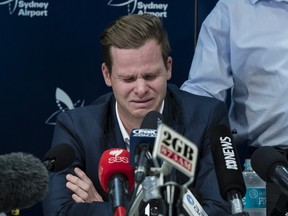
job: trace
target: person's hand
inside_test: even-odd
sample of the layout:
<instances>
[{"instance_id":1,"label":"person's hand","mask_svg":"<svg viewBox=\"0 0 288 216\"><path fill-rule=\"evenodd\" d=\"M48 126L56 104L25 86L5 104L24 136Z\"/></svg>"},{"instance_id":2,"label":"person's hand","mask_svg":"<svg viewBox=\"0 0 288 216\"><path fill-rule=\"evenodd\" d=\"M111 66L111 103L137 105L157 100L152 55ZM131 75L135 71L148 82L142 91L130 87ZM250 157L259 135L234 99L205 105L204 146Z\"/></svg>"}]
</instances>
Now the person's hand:
<instances>
[{"instance_id":1,"label":"person's hand","mask_svg":"<svg viewBox=\"0 0 288 216\"><path fill-rule=\"evenodd\" d=\"M73 193L72 197L74 201L78 203L83 202L90 203L94 201L103 201L102 197L99 194L96 190L92 182L82 170L78 168L75 168L74 171L75 172L77 176L75 176L71 174L67 174L66 176L67 184L66 182L66 187L72 191Z\"/></svg>"}]
</instances>

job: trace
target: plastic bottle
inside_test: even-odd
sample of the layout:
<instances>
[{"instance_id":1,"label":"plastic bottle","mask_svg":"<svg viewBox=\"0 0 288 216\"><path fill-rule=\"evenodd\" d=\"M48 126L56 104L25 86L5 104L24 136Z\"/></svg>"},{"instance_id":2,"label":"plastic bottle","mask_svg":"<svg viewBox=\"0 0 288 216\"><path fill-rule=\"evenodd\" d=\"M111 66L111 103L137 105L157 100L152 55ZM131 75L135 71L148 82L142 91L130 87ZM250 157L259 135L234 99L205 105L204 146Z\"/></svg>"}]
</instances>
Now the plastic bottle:
<instances>
[{"instance_id":1,"label":"plastic bottle","mask_svg":"<svg viewBox=\"0 0 288 216\"><path fill-rule=\"evenodd\" d=\"M244 198L243 199L244 211L248 212L250 216L266 216L266 182L262 180L252 168L251 165L251 160L249 159L245 159L244 169L243 174L244 181L246 186L246 193Z\"/></svg>"}]
</instances>

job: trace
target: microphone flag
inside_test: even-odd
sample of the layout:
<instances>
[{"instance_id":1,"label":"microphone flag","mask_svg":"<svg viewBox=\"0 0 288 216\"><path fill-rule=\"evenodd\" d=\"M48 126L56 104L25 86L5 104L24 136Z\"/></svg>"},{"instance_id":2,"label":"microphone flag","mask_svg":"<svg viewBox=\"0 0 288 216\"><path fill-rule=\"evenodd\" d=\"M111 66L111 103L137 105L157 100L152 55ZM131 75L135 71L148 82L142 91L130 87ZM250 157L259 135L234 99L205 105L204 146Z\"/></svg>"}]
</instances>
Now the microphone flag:
<instances>
[{"instance_id":1,"label":"microphone flag","mask_svg":"<svg viewBox=\"0 0 288 216\"><path fill-rule=\"evenodd\" d=\"M158 127L157 136L155 142L153 153L153 158L157 164L156 158L158 157L170 163L174 167L192 179L194 178L196 167L198 153L198 149L196 145L192 142L186 138L163 123Z\"/></svg>"}]
</instances>

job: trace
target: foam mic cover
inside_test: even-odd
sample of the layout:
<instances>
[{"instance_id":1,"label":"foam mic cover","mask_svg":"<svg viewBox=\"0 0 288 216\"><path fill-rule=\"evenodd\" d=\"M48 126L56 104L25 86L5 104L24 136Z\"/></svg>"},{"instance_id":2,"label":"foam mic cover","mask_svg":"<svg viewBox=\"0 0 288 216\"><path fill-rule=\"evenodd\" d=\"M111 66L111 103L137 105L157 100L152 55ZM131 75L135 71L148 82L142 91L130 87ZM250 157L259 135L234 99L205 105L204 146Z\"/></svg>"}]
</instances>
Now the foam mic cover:
<instances>
[{"instance_id":1,"label":"foam mic cover","mask_svg":"<svg viewBox=\"0 0 288 216\"><path fill-rule=\"evenodd\" d=\"M158 125L162 124L163 118L163 117L159 112L155 111L149 111L145 116L142 121L140 129L133 129L130 136L130 159L131 157L130 164L131 166L135 166L135 162L139 161L138 160L137 156L141 150L140 146L143 145L147 145L148 147L148 151L151 152L153 151L154 143L157 135L157 131Z\"/></svg>"},{"instance_id":2,"label":"foam mic cover","mask_svg":"<svg viewBox=\"0 0 288 216\"><path fill-rule=\"evenodd\" d=\"M100 183L104 191L107 193L109 192L109 182L114 176L119 174L123 175L128 183L128 190L131 192L134 186L134 168L133 168L129 165L130 155L128 151L123 149L115 148L105 150L101 157L99 162L98 171L98 175Z\"/></svg>"},{"instance_id":3,"label":"foam mic cover","mask_svg":"<svg viewBox=\"0 0 288 216\"><path fill-rule=\"evenodd\" d=\"M288 167L288 163L286 158L282 154L272 147L268 146L264 146L264 147L259 148L252 154L251 159L251 164L253 169L264 181L269 182L273 182L271 178L272 177L276 167L277 166L279 165L287 168Z\"/></svg>"},{"instance_id":4,"label":"foam mic cover","mask_svg":"<svg viewBox=\"0 0 288 216\"><path fill-rule=\"evenodd\" d=\"M210 140L213 160L214 162L216 174L221 195L223 199L228 200L228 193L231 191L236 191L240 193L243 198L246 192L246 187L244 181L240 164L237 150L235 145L233 142L233 138L230 130L226 125L220 124L215 127L211 134Z\"/></svg>"},{"instance_id":5,"label":"foam mic cover","mask_svg":"<svg viewBox=\"0 0 288 216\"><path fill-rule=\"evenodd\" d=\"M49 171L54 172L58 172L65 169L71 165L75 159L75 153L73 148L71 145L63 143L64 144L59 144L53 147L48 151L44 157L44 161L43 163Z\"/></svg>"},{"instance_id":6,"label":"foam mic cover","mask_svg":"<svg viewBox=\"0 0 288 216\"><path fill-rule=\"evenodd\" d=\"M35 157L31 154L27 154L22 152L13 153L2 155L0 157L0 212L9 212L14 209L19 209L28 208L32 206L43 199L47 193L48 189L48 172L46 168L39 159Z\"/></svg>"},{"instance_id":7,"label":"foam mic cover","mask_svg":"<svg viewBox=\"0 0 288 216\"><path fill-rule=\"evenodd\" d=\"M151 111L149 112L145 115L145 116L142 121L141 126L140 128L155 129L157 129L160 124L161 124L163 120L163 116L157 111Z\"/></svg>"}]
</instances>

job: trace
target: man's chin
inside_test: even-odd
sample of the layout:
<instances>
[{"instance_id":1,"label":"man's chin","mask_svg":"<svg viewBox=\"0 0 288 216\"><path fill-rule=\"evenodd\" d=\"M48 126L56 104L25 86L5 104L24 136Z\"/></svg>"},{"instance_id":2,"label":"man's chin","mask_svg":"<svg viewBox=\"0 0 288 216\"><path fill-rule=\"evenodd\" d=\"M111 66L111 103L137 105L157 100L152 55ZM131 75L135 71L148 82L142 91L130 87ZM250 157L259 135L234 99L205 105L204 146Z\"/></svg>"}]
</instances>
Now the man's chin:
<instances>
[{"instance_id":1,"label":"man's chin","mask_svg":"<svg viewBox=\"0 0 288 216\"><path fill-rule=\"evenodd\" d=\"M148 113L151 111L155 111L156 110L152 108L146 109L148 108L144 109L137 109L137 111L136 111L134 116L139 119L143 119L146 115Z\"/></svg>"}]
</instances>

